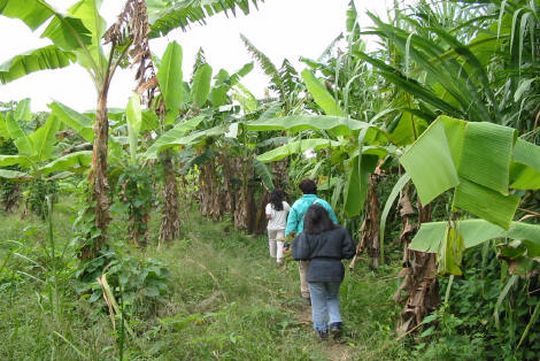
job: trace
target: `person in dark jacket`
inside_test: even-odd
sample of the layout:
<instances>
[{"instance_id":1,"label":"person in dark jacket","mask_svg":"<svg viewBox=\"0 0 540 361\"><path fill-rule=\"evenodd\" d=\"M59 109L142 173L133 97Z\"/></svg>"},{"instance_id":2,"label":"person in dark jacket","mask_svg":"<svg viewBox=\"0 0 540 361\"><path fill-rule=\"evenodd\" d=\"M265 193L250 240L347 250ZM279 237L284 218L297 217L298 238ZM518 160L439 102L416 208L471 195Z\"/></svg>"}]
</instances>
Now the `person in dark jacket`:
<instances>
[{"instance_id":1,"label":"person in dark jacket","mask_svg":"<svg viewBox=\"0 0 540 361\"><path fill-rule=\"evenodd\" d=\"M310 261L307 273L307 279L311 297L313 326L321 339L327 338L329 331L335 339L341 334L343 324L340 313L339 300L339 289L344 277L344 267L340 260L354 257L356 247L347 230L340 226L333 223L324 207L314 204L309 207L305 215L304 224L304 231L294 239L292 246L292 255L295 260L306 260Z\"/></svg>"}]
</instances>

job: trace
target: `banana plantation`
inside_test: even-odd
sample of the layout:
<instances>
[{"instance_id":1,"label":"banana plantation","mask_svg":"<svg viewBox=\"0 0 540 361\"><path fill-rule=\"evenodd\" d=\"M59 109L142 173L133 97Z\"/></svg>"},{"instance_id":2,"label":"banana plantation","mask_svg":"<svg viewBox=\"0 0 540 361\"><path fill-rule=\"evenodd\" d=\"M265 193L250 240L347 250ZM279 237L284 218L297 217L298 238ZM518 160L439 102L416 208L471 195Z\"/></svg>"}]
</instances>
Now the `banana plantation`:
<instances>
[{"instance_id":1,"label":"banana plantation","mask_svg":"<svg viewBox=\"0 0 540 361\"><path fill-rule=\"evenodd\" d=\"M301 57L299 68L290 58L277 65L247 33L240 37L251 62L220 70L207 61L203 48L197 53L191 73L182 72L183 52L181 41L170 40L163 53L155 53L149 44L179 28L187 38L191 29L211 23L216 16L251 17L273 0L127 0L113 25L104 22L100 0L74 0L67 12L60 12L44 0L0 0L0 20L14 19L51 44L19 54L0 65L0 84L12 83L35 72L77 66L85 69L96 91L95 109L83 113L59 101L51 101L46 111L32 112L31 99L0 99L0 359L13 360L540 360L540 0L421 0L405 4L395 0L386 18L370 13L371 25L363 26L353 0L348 7L344 29L318 58ZM356 243L356 256L345 264L346 271L340 294L345 331L341 342L318 342L311 329L310 308L300 298L297 263L288 255L280 268L268 256L266 205L274 188L283 190L290 205L302 195L297 185L305 178L316 180L319 196L329 202ZM108 105L109 90L119 69L132 69L132 94L122 110ZM265 97L256 97L243 80L253 71L263 72L268 80Z\"/></svg>"}]
</instances>

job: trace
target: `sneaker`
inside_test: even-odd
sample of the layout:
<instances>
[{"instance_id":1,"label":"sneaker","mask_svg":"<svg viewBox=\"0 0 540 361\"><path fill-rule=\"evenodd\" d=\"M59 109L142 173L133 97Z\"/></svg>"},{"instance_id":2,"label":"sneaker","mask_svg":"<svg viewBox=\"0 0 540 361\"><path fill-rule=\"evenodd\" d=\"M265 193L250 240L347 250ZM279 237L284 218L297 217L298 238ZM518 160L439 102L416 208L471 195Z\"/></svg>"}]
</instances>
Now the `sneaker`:
<instances>
[{"instance_id":1,"label":"sneaker","mask_svg":"<svg viewBox=\"0 0 540 361\"><path fill-rule=\"evenodd\" d=\"M341 338L343 327L343 323L341 322L336 322L329 325L330 334L334 340Z\"/></svg>"},{"instance_id":2,"label":"sneaker","mask_svg":"<svg viewBox=\"0 0 540 361\"><path fill-rule=\"evenodd\" d=\"M324 341L328 339L328 331L326 330L322 331L320 330L316 330L317 334L320 341Z\"/></svg>"}]
</instances>

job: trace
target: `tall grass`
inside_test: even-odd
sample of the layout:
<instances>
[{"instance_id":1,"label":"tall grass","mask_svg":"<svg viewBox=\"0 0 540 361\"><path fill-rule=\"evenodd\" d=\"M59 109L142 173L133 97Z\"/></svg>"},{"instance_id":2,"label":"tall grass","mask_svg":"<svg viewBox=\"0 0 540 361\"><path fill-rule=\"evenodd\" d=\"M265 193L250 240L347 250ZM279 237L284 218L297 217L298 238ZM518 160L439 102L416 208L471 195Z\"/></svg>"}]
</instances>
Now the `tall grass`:
<instances>
[{"instance_id":1,"label":"tall grass","mask_svg":"<svg viewBox=\"0 0 540 361\"><path fill-rule=\"evenodd\" d=\"M53 237L47 245L46 226L36 219L26 219L23 224L34 229L31 233L21 231L19 217L2 215L0 225L5 231L0 237L0 264L11 254L6 266L0 273L0 334L4 335L0 351L0 359L11 360L174 360L392 360L407 359L407 352L393 336L393 323L397 309L390 299L397 280L388 275L395 269L384 269L377 275L360 265L354 274L348 274L342 289L344 318L346 322L346 333L343 344L319 343L306 319L309 310L299 297L297 267L292 261L282 270L267 255L267 243L265 238L246 236L233 231L228 222L211 223L194 214L183 224L183 237L167 248L148 247L144 256L159 260L166 265L171 273L168 296L155 305L138 305L139 309L126 317L126 327L132 332L125 332L122 346L118 344L117 332L113 330L105 302L100 299L91 303L88 296L76 294L72 273L77 267L73 248L69 245L71 213L61 204L54 217L55 227ZM141 251L125 246L122 224L115 224L110 238L117 240L116 247L133 256L142 257ZM157 238L157 224L153 224L152 237ZM52 247L53 240L56 257L50 258ZM67 250L63 259L59 255L61 249ZM8 242L6 235L17 242Z\"/></svg>"}]
</instances>

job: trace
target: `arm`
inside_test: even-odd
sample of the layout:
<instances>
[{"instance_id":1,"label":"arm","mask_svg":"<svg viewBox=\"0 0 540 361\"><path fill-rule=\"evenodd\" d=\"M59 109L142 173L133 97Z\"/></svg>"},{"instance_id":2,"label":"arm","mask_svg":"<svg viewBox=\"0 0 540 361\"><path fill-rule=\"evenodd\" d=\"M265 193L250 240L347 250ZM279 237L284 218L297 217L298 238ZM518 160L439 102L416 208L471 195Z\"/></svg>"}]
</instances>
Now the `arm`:
<instances>
[{"instance_id":1,"label":"arm","mask_svg":"<svg viewBox=\"0 0 540 361\"><path fill-rule=\"evenodd\" d=\"M353 258L356 252L356 247L348 231L344 228L342 228L343 232L342 249L342 258L349 259Z\"/></svg>"},{"instance_id":2,"label":"arm","mask_svg":"<svg viewBox=\"0 0 540 361\"><path fill-rule=\"evenodd\" d=\"M301 233L300 235L295 238L292 244L292 255L293 259L298 260L309 260L310 258L310 251L309 246L305 233Z\"/></svg>"},{"instance_id":3,"label":"arm","mask_svg":"<svg viewBox=\"0 0 540 361\"><path fill-rule=\"evenodd\" d=\"M285 231L285 238L286 238L292 233L296 233L296 232L298 225L299 220L298 219L298 214L293 205L290 210L287 219L287 225Z\"/></svg>"},{"instance_id":4,"label":"arm","mask_svg":"<svg viewBox=\"0 0 540 361\"><path fill-rule=\"evenodd\" d=\"M271 209L271 204L267 204L265 208L266 219L269 220L272 218Z\"/></svg>"}]
</instances>

